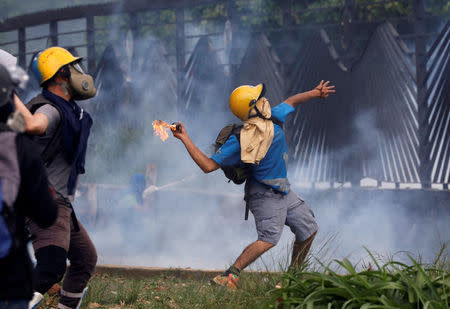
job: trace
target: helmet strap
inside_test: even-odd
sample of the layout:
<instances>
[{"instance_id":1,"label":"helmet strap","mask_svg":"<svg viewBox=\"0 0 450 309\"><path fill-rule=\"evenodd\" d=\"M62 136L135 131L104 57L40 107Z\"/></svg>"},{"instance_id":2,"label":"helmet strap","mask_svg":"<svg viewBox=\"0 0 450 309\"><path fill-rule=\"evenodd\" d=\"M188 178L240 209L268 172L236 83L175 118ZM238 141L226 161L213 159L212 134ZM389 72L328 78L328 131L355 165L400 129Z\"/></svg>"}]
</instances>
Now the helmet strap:
<instances>
[{"instance_id":1,"label":"helmet strap","mask_svg":"<svg viewBox=\"0 0 450 309\"><path fill-rule=\"evenodd\" d=\"M270 120L269 118L265 118L257 107L256 103L264 96L265 92L265 85L263 82L262 87L262 89L257 99L253 99L249 104L250 108L251 107L248 113L248 119L256 117L259 117L266 120ZM249 115L252 110L253 108L256 112L257 113L253 115Z\"/></svg>"},{"instance_id":2,"label":"helmet strap","mask_svg":"<svg viewBox=\"0 0 450 309\"><path fill-rule=\"evenodd\" d=\"M257 107L256 104L253 107L253 108L256 112L257 113L253 115L249 115L248 119L256 117L259 117L266 120L270 120L270 118L267 118L263 116L263 115ZM249 114L250 112L253 109L250 109Z\"/></svg>"}]
</instances>

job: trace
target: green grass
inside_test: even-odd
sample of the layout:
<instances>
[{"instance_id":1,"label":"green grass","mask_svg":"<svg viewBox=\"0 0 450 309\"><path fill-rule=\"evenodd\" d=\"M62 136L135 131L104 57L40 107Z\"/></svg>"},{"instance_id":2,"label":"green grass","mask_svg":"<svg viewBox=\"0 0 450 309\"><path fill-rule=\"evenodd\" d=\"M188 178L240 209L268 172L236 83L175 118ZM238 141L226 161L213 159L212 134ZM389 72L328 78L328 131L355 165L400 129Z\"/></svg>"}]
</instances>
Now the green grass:
<instances>
[{"instance_id":1,"label":"green grass","mask_svg":"<svg viewBox=\"0 0 450 309\"><path fill-rule=\"evenodd\" d=\"M443 245L432 264L422 264L408 254L408 264L391 259L384 263L367 250L369 260L354 265L347 259L330 261L327 265L317 259L313 259L299 270L295 271L290 270L282 273L264 272L243 272L238 291L229 291L223 287L212 286L209 282L209 277L202 280L184 279L175 276L176 272L169 271L164 275L157 277L136 278L103 273L94 275L89 284L89 289L82 308L285 308L425 308L449 308L450 296L450 266L447 245ZM57 296L47 296L41 308L55 308L57 304ZM276 284L282 282L282 289L275 289Z\"/></svg>"},{"instance_id":2,"label":"green grass","mask_svg":"<svg viewBox=\"0 0 450 309\"><path fill-rule=\"evenodd\" d=\"M211 285L208 277L203 280L187 279L179 279L169 272L165 276L138 279L106 274L96 274L90 279L89 289L83 304L83 308L264 308L270 305L271 298L267 291L272 290L281 279L281 273L245 273L240 282L240 289L236 291L229 291L225 288ZM55 308L57 304L57 296L46 297L41 308Z\"/></svg>"},{"instance_id":3,"label":"green grass","mask_svg":"<svg viewBox=\"0 0 450 309\"><path fill-rule=\"evenodd\" d=\"M423 265L408 254L410 263L406 264L398 261L392 260L382 264L367 250L372 262L368 268L358 272L355 267L348 259L336 260L328 265L321 264L323 271L309 271L305 269L283 273L282 288L274 291L272 301L281 301L283 308L409 308L449 308L450 298L450 278L447 252L445 244L432 265Z\"/></svg>"}]
</instances>

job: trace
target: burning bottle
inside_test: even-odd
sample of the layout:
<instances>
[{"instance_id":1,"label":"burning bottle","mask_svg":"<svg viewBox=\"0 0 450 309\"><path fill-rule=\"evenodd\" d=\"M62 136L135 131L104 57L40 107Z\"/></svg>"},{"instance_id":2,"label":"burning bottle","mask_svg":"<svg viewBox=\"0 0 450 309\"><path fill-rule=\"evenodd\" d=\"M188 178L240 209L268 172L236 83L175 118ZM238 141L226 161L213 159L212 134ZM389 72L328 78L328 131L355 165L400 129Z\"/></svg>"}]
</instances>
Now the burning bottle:
<instances>
[{"instance_id":1,"label":"burning bottle","mask_svg":"<svg viewBox=\"0 0 450 309\"><path fill-rule=\"evenodd\" d=\"M160 136L161 140L164 141L169 137L168 132L169 129L173 131L173 132L182 130L181 129L181 125L179 123L175 123L169 124L161 120L153 120L152 125L156 135Z\"/></svg>"}]
</instances>

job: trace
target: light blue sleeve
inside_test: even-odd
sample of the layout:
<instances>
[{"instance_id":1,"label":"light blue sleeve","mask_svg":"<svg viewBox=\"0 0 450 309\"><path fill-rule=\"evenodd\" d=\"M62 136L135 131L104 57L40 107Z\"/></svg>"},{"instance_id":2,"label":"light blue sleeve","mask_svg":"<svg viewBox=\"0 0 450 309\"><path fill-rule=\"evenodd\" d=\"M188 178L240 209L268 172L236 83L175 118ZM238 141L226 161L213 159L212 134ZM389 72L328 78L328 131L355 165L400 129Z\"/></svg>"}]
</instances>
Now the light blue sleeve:
<instances>
[{"instance_id":1,"label":"light blue sleeve","mask_svg":"<svg viewBox=\"0 0 450 309\"><path fill-rule=\"evenodd\" d=\"M240 148L240 144L238 140L235 135L231 135L222 147L218 149L216 153L210 157L219 165L222 166L230 166L235 165L241 162Z\"/></svg>"},{"instance_id":2,"label":"light blue sleeve","mask_svg":"<svg viewBox=\"0 0 450 309\"><path fill-rule=\"evenodd\" d=\"M275 119L276 118L282 122L285 122L287 116L294 111L295 111L295 108L288 104L284 102L276 106L271 109L272 115Z\"/></svg>"}]
</instances>

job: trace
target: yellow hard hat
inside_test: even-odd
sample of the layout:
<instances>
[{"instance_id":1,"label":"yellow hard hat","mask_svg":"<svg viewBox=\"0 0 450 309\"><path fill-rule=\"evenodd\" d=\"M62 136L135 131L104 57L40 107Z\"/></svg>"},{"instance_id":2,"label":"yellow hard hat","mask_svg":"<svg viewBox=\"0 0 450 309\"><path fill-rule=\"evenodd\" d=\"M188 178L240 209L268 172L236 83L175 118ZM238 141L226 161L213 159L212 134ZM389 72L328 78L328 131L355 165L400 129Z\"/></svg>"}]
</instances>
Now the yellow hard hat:
<instances>
[{"instance_id":1,"label":"yellow hard hat","mask_svg":"<svg viewBox=\"0 0 450 309\"><path fill-rule=\"evenodd\" d=\"M264 84L261 83L255 86L248 85L244 85L240 86L233 90L230 96L229 101L229 106L233 114L243 121L247 120L251 109L258 100L260 98L264 95Z\"/></svg>"},{"instance_id":2,"label":"yellow hard hat","mask_svg":"<svg viewBox=\"0 0 450 309\"><path fill-rule=\"evenodd\" d=\"M46 81L53 77L58 71L62 67L68 64L79 61L83 58L78 57L74 57L70 52L65 49L61 47L51 47L42 51L35 56L33 60L31 68L39 83L41 85Z\"/></svg>"}]
</instances>

